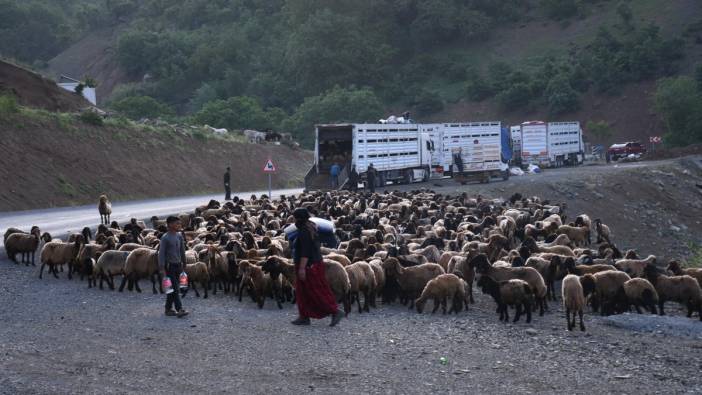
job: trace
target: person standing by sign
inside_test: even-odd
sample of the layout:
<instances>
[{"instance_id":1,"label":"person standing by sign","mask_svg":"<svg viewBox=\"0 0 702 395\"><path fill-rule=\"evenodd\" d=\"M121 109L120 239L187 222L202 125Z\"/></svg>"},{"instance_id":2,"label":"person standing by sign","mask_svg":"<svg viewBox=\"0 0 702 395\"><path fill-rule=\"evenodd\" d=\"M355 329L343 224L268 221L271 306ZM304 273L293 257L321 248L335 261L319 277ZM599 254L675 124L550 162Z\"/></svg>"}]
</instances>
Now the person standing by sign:
<instances>
[{"instance_id":1,"label":"person standing by sign","mask_svg":"<svg viewBox=\"0 0 702 395\"><path fill-rule=\"evenodd\" d=\"M331 183L331 188L334 189L338 188L339 184L339 176L341 169L338 163L334 162L331 167L330 169Z\"/></svg>"},{"instance_id":2,"label":"person standing by sign","mask_svg":"<svg viewBox=\"0 0 702 395\"><path fill-rule=\"evenodd\" d=\"M230 171L230 167L227 167L224 176L225 199L226 200L231 200L231 195L230 178L231 176Z\"/></svg>"},{"instance_id":3,"label":"person standing by sign","mask_svg":"<svg viewBox=\"0 0 702 395\"><path fill-rule=\"evenodd\" d=\"M169 216L166 221L168 230L160 239L158 257L159 268L171 281L176 287L179 282L179 275L183 271L186 260L185 253L185 242L181 233L182 227L180 219L175 216ZM165 316L177 316L179 319L189 314L183 309L178 289L167 294L166 298L165 311ZM172 309L174 304L176 310Z\"/></svg>"},{"instance_id":4,"label":"person standing by sign","mask_svg":"<svg viewBox=\"0 0 702 395\"><path fill-rule=\"evenodd\" d=\"M294 241L293 261L295 266L296 277L295 286L295 293L299 314L298 318L291 323L295 325L310 325L310 318L320 319L332 315L332 320L330 326L336 326L342 318L342 314L337 305L335 297L326 278L324 265L321 253L319 236L316 224L309 220L310 214L306 208L298 208L293 213L297 235Z\"/></svg>"},{"instance_id":5,"label":"person standing by sign","mask_svg":"<svg viewBox=\"0 0 702 395\"><path fill-rule=\"evenodd\" d=\"M355 165L353 165L350 172L349 173L348 179L349 183L349 190L353 192L357 192L358 182L358 173L357 173Z\"/></svg>"},{"instance_id":6,"label":"person standing by sign","mask_svg":"<svg viewBox=\"0 0 702 395\"><path fill-rule=\"evenodd\" d=\"M368 168L366 173L367 183L367 187L369 188L371 193L375 193L375 186L377 173L372 163L371 163Z\"/></svg>"}]
</instances>

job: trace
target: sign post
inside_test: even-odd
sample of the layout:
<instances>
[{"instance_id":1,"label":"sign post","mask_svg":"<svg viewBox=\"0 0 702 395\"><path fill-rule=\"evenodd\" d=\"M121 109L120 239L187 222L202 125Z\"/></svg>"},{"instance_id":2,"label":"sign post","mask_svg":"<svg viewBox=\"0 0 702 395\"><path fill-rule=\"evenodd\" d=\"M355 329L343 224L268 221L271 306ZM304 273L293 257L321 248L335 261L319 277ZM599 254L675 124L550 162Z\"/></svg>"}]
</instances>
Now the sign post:
<instances>
[{"instance_id":1,"label":"sign post","mask_svg":"<svg viewBox=\"0 0 702 395\"><path fill-rule=\"evenodd\" d=\"M651 143L652 151L652 152L656 152L655 151L656 144L657 144L661 143L662 139L660 136L652 136L650 137L649 138L649 142Z\"/></svg>"},{"instance_id":2,"label":"sign post","mask_svg":"<svg viewBox=\"0 0 702 395\"><path fill-rule=\"evenodd\" d=\"M268 159L263 169L264 172L268 174L268 197L271 201L272 199L272 174L276 172L276 168L271 159Z\"/></svg>"}]
</instances>

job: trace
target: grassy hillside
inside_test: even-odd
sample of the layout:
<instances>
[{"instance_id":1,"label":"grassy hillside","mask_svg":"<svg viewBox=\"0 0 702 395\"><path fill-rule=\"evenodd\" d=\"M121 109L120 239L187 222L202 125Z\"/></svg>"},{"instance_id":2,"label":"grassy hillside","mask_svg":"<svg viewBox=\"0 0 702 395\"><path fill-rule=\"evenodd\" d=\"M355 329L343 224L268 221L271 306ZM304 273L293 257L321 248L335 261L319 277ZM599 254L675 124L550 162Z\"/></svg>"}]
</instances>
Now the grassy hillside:
<instances>
[{"instance_id":1,"label":"grassy hillside","mask_svg":"<svg viewBox=\"0 0 702 395\"><path fill-rule=\"evenodd\" d=\"M348 0L176 0L170 1L100 0L87 5L85 1L66 0L61 13L74 32L65 39L73 44L48 63L53 72L98 76L100 94L110 94L110 106L128 111L135 119L142 116L187 117L219 127L284 129L293 132L304 145L312 143L311 127L315 122L369 121L389 113L410 110L418 120L493 118L513 122L538 117L606 121L614 131L612 139L645 137L661 128L660 117L652 111L651 100L658 78L691 73L702 54L702 8L697 0L505 0L501 1L411 0L352 1ZM14 51L26 61L34 61L28 52L7 44L0 54ZM138 112L146 97L154 103L146 113ZM35 0L26 3L36 7L50 2ZM25 4L16 0L0 0L0 4Z\"/></svg>"},{"instance_id":2,"label":"grassy hillside","mask_svg":"<svg viewBox=\"0 0 702 395\"><path fill-rule=\"evenodd\" d=\"M114 200L175 196L222 191L222 176L226 166L232 166L232 186L235 191L263 190L267 188L267 177L260 171L268 158L275 158L278 171L273 178L274 188L302 187L304 175L311 165L312 156L309 152L284 146L249 144L239 137L218 137L200 128L140 125L122 118L109 118L99 127L91 117L19 107L11 111L0 102L0 156L0 212L14 210L93 203L99 194L106 193Z\"/></svg>"}]
</instances>

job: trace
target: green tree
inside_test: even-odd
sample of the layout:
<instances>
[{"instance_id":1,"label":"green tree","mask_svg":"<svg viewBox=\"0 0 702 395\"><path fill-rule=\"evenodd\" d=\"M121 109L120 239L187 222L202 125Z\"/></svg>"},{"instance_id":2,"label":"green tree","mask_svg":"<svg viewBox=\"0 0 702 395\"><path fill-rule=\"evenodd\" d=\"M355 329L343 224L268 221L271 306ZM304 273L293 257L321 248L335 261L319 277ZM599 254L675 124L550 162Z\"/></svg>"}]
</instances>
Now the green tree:
<instances>
[{"instance_id":1,"label":"green tree","mask_svg":"<svg viewBox=\"0 0 702 395\"><path fill-rule=\"evenodd\" d=\"M557 115L576 111L579 107L579 101L578 94L569 83L568 76L562 74L553 78L549 83L546 89L545 94L549 106L549 110L552 115Z\"/></svg>"},{"instance_id":2,"label":"green tree","mask_svg":"<svg viewBox=\"0 0 702 395\"><path fill-rule=\"evenodd\" d=\"M336 86L329 91L320 95L306 98L293 115L284 122L284 129L291 131L299 142L307 147L311 147L314 141L314 125L322 123L363 122L376 122L383 114L383 107L380 101L373 91L367 88L359 89L352 87L347 89Z\"/></svg>"},{"instance_id":3,"label":"green tree","mask_svg":"<svg viewBox=\"0 0 702 395\"><path fill-rule=\"evenodd\" d=\"M263 109L259 102L255 99L250 97L232 97L226 100L215 100L204 105L200 111L195 114L193 118L195 122L208 125L219 128L238 129L256 129L261 130L269 128L278 128L276 122L280 122L280 110L277 110L272 113Z\"/></svg>"},{"instance_id":4,"label":"green tree","mask_svg":"<svg viewBox=\"0 0 702 395\"><path fill-rule=\"evenodd\" d=\"M697 88L695 80L689 76L673 78L666 78L659 81L655 95L655 107L663 119L666 125L667 133L664 137L665 143L675 146L683 146L695 143L702 142L702 93Z\"/></svg>"},{"instance_id":5,"label":"green tree","mask_svg":"<svg viewBox=\"0 0 702 395\"><path fill-rule=\"evenodd\" d=\"M592 135L596 137L598 141L602 141L607 139L613 135L612 130L610 125L606 121L602 120L597 122L593 121L589 121L586 125L586 129L587 133Z\"/></svg>"},{"instance_id":6,"label":"green tree","mask_svg":"<svg viewBox=\"0 0 702 395\"><path fill-rule=\"evenodd\" d=\"M511 86L505 90L497 94L496 99L502 108L507 111L511 111L522 108L529 104L533 97L530 86L525 83L521 82Z\"/></svg>"},{"instance_id":7,"label":"green tree","mask_svg":"<svg viewBox=\"0 0 702 395\"><path fill-rule=\"evenodd\" d=\"M174 115L174 111L168 106L159 102L154 98L147 96L133 96L131 97L127 97L112 103L111 108L119 112L130 119L137 120L144 118L154 118Z\"/></svg>"}]
</instances>

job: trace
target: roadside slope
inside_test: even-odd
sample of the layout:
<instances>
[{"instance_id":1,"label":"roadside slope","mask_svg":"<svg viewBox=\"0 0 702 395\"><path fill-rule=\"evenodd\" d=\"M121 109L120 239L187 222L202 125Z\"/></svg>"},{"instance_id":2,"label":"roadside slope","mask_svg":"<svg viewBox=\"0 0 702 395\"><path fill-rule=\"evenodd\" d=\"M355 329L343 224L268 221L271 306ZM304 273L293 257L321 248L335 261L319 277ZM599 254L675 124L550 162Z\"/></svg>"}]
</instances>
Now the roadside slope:
<instances>
[{"instance_id":1,"label":"roadside slope","mask_svg":"<svg viewBox=\"0 0 702 395\"><path fill-rule=\"evenodd\" d=\"M222 176L226 166L232 166L232 186L234 191L262 190L267 188L267 177L261 170L269 157L275 161L278 171L273 177L273 188L298 187L302 185L304 175L311 165L312 157L310 152L283 146L250 144L230 139L217 138L204 132L182 132L111 120L104 126L94 126L83 123L75 115L54 113L22 108L20 112L4 119L0 134L0 204L0 212L93 203L101 193L107 193L113 201L120 200L191 195L217 192L222 189Z\"/></svg>"}]
</instances>

